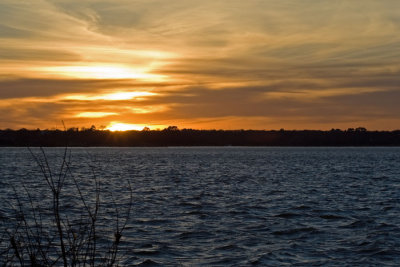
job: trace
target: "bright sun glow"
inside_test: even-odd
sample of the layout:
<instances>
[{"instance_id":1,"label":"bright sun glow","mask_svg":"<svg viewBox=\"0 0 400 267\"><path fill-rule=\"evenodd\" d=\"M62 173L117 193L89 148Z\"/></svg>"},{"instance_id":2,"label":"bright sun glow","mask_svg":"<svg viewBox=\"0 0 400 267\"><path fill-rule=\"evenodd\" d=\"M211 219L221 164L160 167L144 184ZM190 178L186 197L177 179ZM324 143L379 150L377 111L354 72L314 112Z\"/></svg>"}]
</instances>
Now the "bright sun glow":
<instances>
[{"instance_id":1,"label":"bright sun glow","mask_svg":"<svg viewBox=\"0 0 400 267\"><path fill-rule=\"evenodd\" d=\"M130 124L124 123L120 123L112 122L108 127L107 125L106 130L115 131L120 131L137 130L142 130L145 126L146 125Z\"/></svg>"},{"instance_id":2,"label":"bright sun glow","mask_svg":"<svg viewBox=\"0 0 400 267\"><path fill-rule=\"evenodd\" d=\"M82 118L97 118L109 116L113 115L117 115L117 113L111 112L82 112L77 114L73 117Z\"/></svg>"},{"instance_id":3,"label":"bright sun glow","mask_svg":"<svg viewBox=\"0 0 400 267\"><path fill-rule=\"evenodd\" d=\"M155 95L155 93L147 92L119 92L117 93L107 94L103 95L104 99L107 100L127 100L135 98L137 98L145 96L151 96Z\"/></svg>"},{"instance_id":4,"label":"bright sun glow","mask_svg":"<svg viewBox=\"0 0 400 267\"><path fill-rule=\"evenodd\" d=\"M104 94L99 94L95 95L91 94L76 94L64 96L60 97L65 100L79 100L83 101L104 100L121 100L140 99L140 97L143 97L156 95L156 93L140 91L135 91L131 92L120 92Z\"/></svg>"},{"instance_id":5,"label":"bright sun glow","mask_svg":"<svg viewBox=\"0 0 400 267\"><path fill-rule=\"evenodd\" d=\"M105 66L99 65L94 65L92 66L59 66L40 68L39 70L54 74L65 76L71 76L76 78L105 79L137 79L155 81L163 81L166 76L162 75L151 73L146 69L133 68L121 65L109 65Z\"/></svg>"}]
</instances>

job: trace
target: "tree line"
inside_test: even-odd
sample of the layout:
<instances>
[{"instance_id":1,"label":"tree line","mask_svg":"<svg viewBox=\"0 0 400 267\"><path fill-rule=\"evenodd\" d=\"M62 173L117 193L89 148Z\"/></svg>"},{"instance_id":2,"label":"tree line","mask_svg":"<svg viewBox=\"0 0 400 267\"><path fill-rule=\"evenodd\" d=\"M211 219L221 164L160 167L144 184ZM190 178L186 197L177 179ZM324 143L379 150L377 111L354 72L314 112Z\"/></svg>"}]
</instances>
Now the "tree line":
<instances>
[{"instance_id":1,"label":"tree line","mask_svg":"<svg viewBox=\"0 0 400 267\"><path fill-rule=\"evenodd\" d=\"M390 131L369 131L361 127L355 129L351 128L346 130L334 129L328 131L314 130L210 130L179 129L175 126L171 126L163 130L149 130L148 128L141 131L136 130L120 132L113 132L106 130L97 130L94 128L81 129L73 128L63 131L59 130L29 130L25 129L15 130L0 130L0 146L97 146L190 146L400 146L400 130Z\"/></svg>"}]
</instances>

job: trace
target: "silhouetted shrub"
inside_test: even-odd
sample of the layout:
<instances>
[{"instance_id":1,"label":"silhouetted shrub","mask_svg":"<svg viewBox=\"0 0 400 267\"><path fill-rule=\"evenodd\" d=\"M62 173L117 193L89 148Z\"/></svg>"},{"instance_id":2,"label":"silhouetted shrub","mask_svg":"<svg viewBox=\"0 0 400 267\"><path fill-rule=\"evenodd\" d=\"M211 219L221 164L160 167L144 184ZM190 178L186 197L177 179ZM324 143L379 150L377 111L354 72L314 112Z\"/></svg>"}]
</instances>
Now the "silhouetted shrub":
<instances>
[{"instance_id":1,"label":"silhouetted shrub","mask_svg":"<svg viewBox=\"0 0 400 267\"><path fill-rule=\"evenodd\" d=\"M104 192L93 166L89 166L92 175L82 180L75 176L71 163L71 155L69 150L65 148L58 171L51 168L45 151L40 147L40 153L35 153L31 150L31 154L40 170L45 191L40 194L22 183L19 188L13 187L12 198L2 201L8 204L8 215L2 218L2 233L0 243L0 265L8 266L113 266L118 264L120 247L124 230L130 215L132 204L132 191L129 181L127 187L130 195L129 202L122 211L111 191L107 204L101 201Z\"/></svg>"}]
</instances>

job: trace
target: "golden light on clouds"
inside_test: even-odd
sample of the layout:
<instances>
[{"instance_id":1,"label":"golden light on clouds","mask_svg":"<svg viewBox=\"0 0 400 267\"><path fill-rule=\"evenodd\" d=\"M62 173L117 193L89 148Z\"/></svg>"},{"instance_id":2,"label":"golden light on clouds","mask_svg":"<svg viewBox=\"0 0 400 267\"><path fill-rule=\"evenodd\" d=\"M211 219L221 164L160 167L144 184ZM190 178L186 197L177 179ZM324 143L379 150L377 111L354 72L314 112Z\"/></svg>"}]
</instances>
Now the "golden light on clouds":
<instances>
[{"instance_id":1,"label":"golden light on clouds","mask_svg":"<svg viewBox=\"0 0 400 267\"><path fill-rule=\"evenodd\" d=\"M119 114L118 113L112 112L82 112L77 114L73 117L80 118L98 118L110 116L115 115Z\"/></svg>"},{"instance_id":2,"label":"golden light on clouds","mask_svg":"<svg viewBox=\"0 0 400 267\"><path fill-rule=\"evenodd\" d=\"M85 79L87 78L92 79L140 79L140 80L156 82L163 81L167 78L165 75L154 74L150 73L145 69L141 69L124 66L117 66L119 65L111 66L94 65L92 66L63 66L43 67L35 70L49 74L53 74L59 76L64 76Z\"/></svg>"},{"instance_id":3,"label":"golden light on clouds","mask_svg":"<svg viewBox=\"0 0 400 267\"><path fill-rule=\"evenodd\" d=\"M133 113L138 114L143 114L165 112L169 110L169 109L167 106L163 105L159 105L155 106L149 106L137 108L133 107L134 108L129 108Z\"/></svg>"},{"instance_id":4,"label":"golden light on clouds","mask_svg":"<svg viewBox=\"0 0 400 267\"><path fill-rule=\"evenodd\" d=\"M148 96L152 96L156 95L156 93L148 92L118 92L116 93L106 94L102 96L104 100L121 100L138 99Z\"/></svg>"},{"instance_id":5,"label":"golden light on clouds","mask_svg":"<svg viewBox=\"0 0 400 267\"><path fill-rule=\"evenodd\" d=\"M129 92L121 92L97 94L76 94L60 96L59 98L63 99L64 100L76 100L87 101L106 100L111 101L124 100L137 99L141 99L144 97L153 96L158 94L151 92L147 92L135 91L131 92L127 91Z\"/></svg>"},{"instance_id":6,"label":"golden light on clouds","mask_svg":"<svg viewBox=\"0 0 400 267\"><path fill-rule=\"evenodd\" d=\"M396 129L400 123L400 107L396 100L400 98L400 19L400 0L329 1L268 0L196 1L159 0L149 1L28 1L1 0L0 6L0 128L49 128L63 120L72 127L84 127L106 125L116 128L143 127L147 125L174 125L195 128L253 129L290 128L326 129L364 126L369 129Z\"/></svg>"}]
</instances>

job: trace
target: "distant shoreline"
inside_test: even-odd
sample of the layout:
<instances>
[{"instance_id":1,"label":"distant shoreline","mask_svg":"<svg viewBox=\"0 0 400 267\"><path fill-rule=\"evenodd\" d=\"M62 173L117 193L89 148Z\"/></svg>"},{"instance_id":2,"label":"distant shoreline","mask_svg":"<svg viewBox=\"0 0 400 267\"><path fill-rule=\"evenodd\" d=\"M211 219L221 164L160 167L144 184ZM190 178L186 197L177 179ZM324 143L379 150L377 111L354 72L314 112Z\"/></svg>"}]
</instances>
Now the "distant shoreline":
<instances>
[{"instance_id":1,"label":"distant shoreline","mask_svg":"<svg viewBox=\"0 0 400 267\"><path fill-rule=\"evenodd\" d=\"M73 147L147 147L192 146L196 147L203 146L268 146L275 147L279 146L288 147L292 146L305 147L337 147L400 146L400 130L390 131L368 131L364 128L343 130L333 129L329 131L309 130L271 130L267 131L263 130L212 130L174 129L116 132L88 129L82 130L72 129L66 131L56 130L0 130L0 146L3 147L62 147L66 146Z\"/></svg>"}]
</instances>

